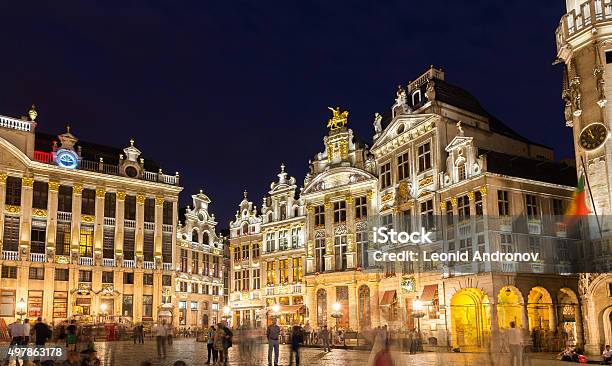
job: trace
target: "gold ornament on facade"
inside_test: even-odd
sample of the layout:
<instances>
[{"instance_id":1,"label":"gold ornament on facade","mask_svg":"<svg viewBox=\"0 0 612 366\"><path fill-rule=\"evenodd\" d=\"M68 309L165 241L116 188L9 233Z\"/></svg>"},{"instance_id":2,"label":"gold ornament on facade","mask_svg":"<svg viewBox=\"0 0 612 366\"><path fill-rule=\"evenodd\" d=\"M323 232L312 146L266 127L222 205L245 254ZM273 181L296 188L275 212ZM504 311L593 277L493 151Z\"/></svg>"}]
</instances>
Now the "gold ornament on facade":
<instances>
[{"instance_id":1,"label":"gold ornament on facade","mask_svg":"<svg viewBox=\"0 0 612 366\"><path fill-rule=\"evenodd\" d=\"M306 207L306 210L308 214L311 214L313 212L313 208L312 205L308 204Z\"/></svg>"},{"instance_id":2,"label":"gold ornament on facade","mask_svg":"<svg viewBox=\"0 0 612 366\"><path fill-rule=\"evenodd\" d=\"M69 264L70 262L69 256L57 255L55 257L55 262L59 264Z\"/></svg>"},{"instance_id":3,"label":"gold ornament on facade","mask_svg":"<svg viewBox=\"0 0 612 366\"><path fill-rule=\"evenodd\" d=\"M381 202L385 202L391 200L393 197L393 193L391 192L387 192L386 194L382 196L381 200L383 201Z\"/></svg>"},{"instance_id":4,"label":"gold ornament on facade","mask_svg":"<svg viewBox=\"0 0 612 366\"><path fill-rule=\"evenodd\" d=\"M55 181L49 181L48 184L49 191L52 191L57 192L59 190L59 186L60 186L59 182Z\"/></svg>"},{"instance_id":5,"label":"gold ornament on facade","mask_svg":"<svg viewBox=\"0 0 612 366\"><path fill-rule=\"evenodd\" d=\"M38 217L42 217L40 218L47 217L47 214L48 216L47 210L41 209L33 209L32 214L33 216Z\"/></svg>"},{"instance_id":6,"label":"gold ornament on facade","mask_svg":"<svg viewBox=\"0 0 612 366\"><path fill-rule=\"evenodd\" d=\"M20 206L12 205L5 205L5 211L12 214L19 214L20 212Z\"/></svg>"},{"instance_id":7,"label":"gold ornament on facade","mask_svg":"<svg viewBox=\"0 0 612 366\"><path fill-rule=\"evenodd\" d=\"M125 200L126 194L124 191L118 191L116 194L116 198L121 201Z\"/></svg>"},{"instance_id":8,"label":"gold ornament on facade","mask_svg":"<svg viewBox=\"0 0 612 366\"><path fill-rule=\"evenodd\" d=\"M343 127L346 126L348 117L348 111L345 111L341 112L340 107L336 107L335 109L331 107L328 107L329 110L332 111L332 116L333 117L328 120L327 127L332 131Z\"/></svg>"},{"instance_id":9,"label":"gold ornament on facade","mask_svg":"<svg viewBox=\"0 0 612 366\"><path fill-rule=\"evenodd\" d=\"M334 151L334 147L333 143L328 143L327 148L327 156L328 162L331 162L332 158L333 160Z\"/></svg>"},{"instance_id":10,"label":"gold ornament on facade","mask_svg":"<svg viewBox=\"0 0 612 366\"><path fill-rule=\"evenodd\" d=\"M474 201L474 197L475 195L473 191L469 191L468 193L467 191L467 195L469 199L469 201Z\"/></svg>"},{"instance_id":11,"label":"gold ornament on facade","mask_svg":"<svg viewBox=\"0 0 612 366\"><path fill-rule=\"evenodd\" d=\"M373 196L373 191L371 190L366 193L366 197L368 201L371 201Z\"/></svg>"},{"instance_id":12,"label":"gold ornament on facade","mask_svg":"<svg viewBox=\"0 0 612 366\"><path fill-rule=\"evenodd\" d=\"M25 187L31 188L33 187L34 179L29 177L23 177L22 180L22 186Z\"/></svg>"},{"instance_id":13,"label":"gold ornament on facade","mask_svg":"<svg viewBox=\"0 0 612 366\"><path fill-rule=\"evenodd\" d=\"M91 215L82 215L81 218L81 222L84 223L94 223L95 219L95 216Z\"/></svg>"},{"instance_id":14,"label":"gold ornament on facade","mask_svg":"<svg viewBox=\"0 0 612 366\"><path fill-rule=\"evenodd\" d=\"M7 174L5 173L0 173L0 184L5 184L7 179Z\"/></svg>"},{"instance_id":15,"label":"gold ornament on facade","mask_svg":"<svg viewBox=\"0 0 612 366\"><path fill-rule=\"evenodd\" d=\"M441 201L439 205L441 211L444 212L442 211L446 210L446 201Z\"/></svg>"},{"instance_id":16,"label":"gold ornament on facade","mask_svg":"<svg viewBox=\"0 0 612 366\"><path fill-rule=\"evenodd\" d=\"M349 195L347 195L345 199L346 203L348 204L352 204L354 203L354 199L353 196Z\"/></svg>"},{"instance_id":17,"label":"gold ornament on facade","mask_svg":"<svg viewBox=\"0 0 612 366\"><path fill-rule=\"evenodd\" d=\"M488 187L484 186L479 189L479 190L482 196L486 196L487 194L487 188Z\"/></svg>"},{"instance_id":18,"label":"gold ornament on facade","mask_svg":"<svg viewBox=\"0 0 612 366\"><path fill-rule=\"evenodd\" d=\"M29 109L28 114L29 116L31 121L35 121L37 117L38 113L34 104L32 104L30 110Z\"/></svg>"},{"instance_id":19,"label":"gold ornament on facade","mask_svg":"<svg viewBox=\"0 0 612 366\"><path fill-rule=\"evenodd\" d=\"M457 199L456 197L452 197L450 200L451 203L453 207L456 207L457 205Z\"/></svg>"},{"instance_id":20,"label":"gold ornament on facade","mask_svg":"<svg viewBox=\"0 0 612 366\"><path fill-rule=\"evenodd\" d=\"M348 156L348 141L344 140L339 142L339 146L340 154L342 158L347 158Z\"/></svg>"},{"instance_id":21,"label":"gold ornament on facade","mask_svg":"<svg viewBox=\"0 0 612 366\"><path fill-rule=\"evenodd\" d=\"M159 196L155 197L155 202L156 206L163 206L164 202L164 197L162 196Z\"/></svg>"},{"instance_id":22,"label":"gold ornament on facade","mask_svg":"<svg viewBox=\"0 0 612 366\"><path fill-rule=\"evenodd\" d=\"M104 189L106 188L97 188L96 191L96 196L101 198L105 197L106 190Z\"/></svg>"},{"instance_id":23,"label":"gold ornament on facade","mask_svg":"<svg viewBox=\"0 0 612 366\"><path fill-rule=\"evenodd\" d=\"M409 191L408 187L408 183L404 181L403 181L399 183L398 188L398 194L401 199L406 200L408 199Z\"/></svg>"},{"instance_id":24,"label":"gold ornament on facade","mask_svg":"<svg viewBox=\"0 0 612 366\"><path fill-rule=\"evenodd\" d=\"M80 195L82 193L83 187L81 184L74 184L73 187L73 194L78 195Z\"/></svg>"},{"instance_id":25,"label":"gold ornament on facade","mask_svg":"<svg viewBox=\"0 0 612 366\"><path fill-rule=\"evenodd\" d=\"M325 201L324 206L325 209L331 209L333 206L331 202L329 201Z\"/></svg>"},{"instance_id":26,"label":"gold ornament on facade","mask_svg":"<svg viewBox=\"0 0 612 366\"><path fill-rule=\"evenodd\" d=\"M419 187L427 186L428 185L433 183L433 176L428 176L426 177L425 177L420 180L419 181Z\"/></svg>"},{"instance_id":27,"label":"gold ornament on facade","mask_svg":"<svg viewBox=\"0 0 612 366\"><path fill-rule=\"evenodd\" d=\"M146 198L144 194L137 194L136 199L137 204L141 204L141 205L145 203L145 200Z\"/></svg>"}]
</instances>

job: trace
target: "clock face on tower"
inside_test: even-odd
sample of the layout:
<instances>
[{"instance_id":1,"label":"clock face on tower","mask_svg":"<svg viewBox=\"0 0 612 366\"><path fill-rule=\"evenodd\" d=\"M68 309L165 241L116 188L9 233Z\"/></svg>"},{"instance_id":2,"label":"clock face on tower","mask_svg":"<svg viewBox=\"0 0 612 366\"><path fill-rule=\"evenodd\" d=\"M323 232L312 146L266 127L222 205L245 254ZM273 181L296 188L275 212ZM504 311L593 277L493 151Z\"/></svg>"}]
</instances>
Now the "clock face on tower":
<instances>
[{"instance_id":1,"label":"clock face on tower","mask_svg":"<svg viewBox=\"0 0 612 366\"><path fill-rule=\"evenodd\" d=\"M600 147L606 140L608 136L608 131L605 125L598 122L590 124L583 129L579 136L579 143L581 147L585 150L594 150Z\"/></svg>"}]
</instances>

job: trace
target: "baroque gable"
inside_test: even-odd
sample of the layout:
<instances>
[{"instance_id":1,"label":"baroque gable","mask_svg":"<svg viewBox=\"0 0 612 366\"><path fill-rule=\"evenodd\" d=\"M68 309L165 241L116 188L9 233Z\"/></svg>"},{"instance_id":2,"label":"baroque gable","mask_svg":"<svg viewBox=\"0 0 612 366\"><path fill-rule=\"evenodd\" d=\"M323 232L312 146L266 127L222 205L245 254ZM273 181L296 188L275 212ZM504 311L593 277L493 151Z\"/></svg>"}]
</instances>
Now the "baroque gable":
<instances>
[{"instance_id":1,"label":"baroque gable","mask_svg":"<svg viewBox=\"0 0 612 366\"><path fill-rule=\"evenodd\" d=\"M307 184L302 193L304 195L332 190L336 190L348 187L357 183L371 181L377 181L377 178L373 174L357 168L351 167L337 167L321 173L316 176Z\"/></svg>"},{"instance_id":2,"label":"baroque gable","mask_svg":"<svg viewBox=\"0 0 612 366\"><path fill-rule=\"evenodd\" d=\"M459 132L444 149L448 154L446 162L446 171L440 173L440 185L443 188L480 174L484 165L483 158L478 156L478 150L474 143L473 137L464 136L460 121L457 125Z\"/></svg>"}]
</instances>

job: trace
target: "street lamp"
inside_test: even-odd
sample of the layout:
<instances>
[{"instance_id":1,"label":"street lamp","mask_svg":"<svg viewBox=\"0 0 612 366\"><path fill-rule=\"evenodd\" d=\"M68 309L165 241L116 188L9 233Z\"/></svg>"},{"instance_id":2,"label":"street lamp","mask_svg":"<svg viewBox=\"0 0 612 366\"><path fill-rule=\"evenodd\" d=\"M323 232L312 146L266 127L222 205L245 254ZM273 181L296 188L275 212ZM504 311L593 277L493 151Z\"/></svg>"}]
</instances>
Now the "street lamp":
<instances>
[{"instance_id":1,"label":"street lamp","mask_svg":"<svg viewBox=\"0 0 612 366\"><path fill-rule=\"evenodd\" d=\"M104 324L105 321L106 313L107 309L107 305L106 303L102 303L100 306L100 309L101 319Z\"/></svg>"},{"instance_id":2,"label":"street lamp","mask_svg":"<svg viewBox=\"0 0 612 366\"><path fill-rule=\"evenodd\" d=\"M331 315L334 319L335 317L336 325L336 331L338 331L338 327L339 317L340 319L343 315L343 313L341 311L341 304L337 302L332 305L333 311Z\"/></svg>"},{"instance_id":3,"label":"street lamp","mask_svg":"<svg viewBox=\"0 0 612 366\"><path fill-rule=\"evenodd\" d=\"M17 310L16 314L19 315L21 320L23 320L23 319L26 314L25 307L26 309L26 304L24 299L22 298L16 303Z\"/></svg>"},{"instance_id":4,"label":"street lamp","mask_svg":"<svg viewBox=\"0 0 612 366\"><path fill-rule=\"evenodd\" d=\"M417 297L413 300L413 312L412 316L417 319L417 327L418 331L417 336L417 351L419 347L420 349L420 340L421 332L420 323L420 319L425 316L424 306L422 301Z\"/></svg>"},{"instance_id":5,"label":"street lamp","mask_svg":"<svg viewBox=\"0 0 612 366\"><path fill-rule=\"evenodd\" d=\"M224 306L223 309L223 313L222 317L226 322L229 327L229 318L230 320L232 316L231 313L231 308L228 306Z\"/></svg>"}]
</instances>

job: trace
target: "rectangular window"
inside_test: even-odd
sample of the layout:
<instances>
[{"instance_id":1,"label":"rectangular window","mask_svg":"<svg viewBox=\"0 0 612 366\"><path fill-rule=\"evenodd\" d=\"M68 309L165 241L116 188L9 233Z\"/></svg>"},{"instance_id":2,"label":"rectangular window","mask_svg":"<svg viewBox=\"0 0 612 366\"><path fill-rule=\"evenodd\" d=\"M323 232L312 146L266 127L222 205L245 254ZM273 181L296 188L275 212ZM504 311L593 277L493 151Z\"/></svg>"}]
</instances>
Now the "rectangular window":
<instances>
[{"instance_id":1,"label":"rectangular window","mask_svg":"<svg viewBox=\"0 0 612 366\"><path fill-rule=\"evenodd\" d=\"M253 289L256 290L260 289L261 284L260 283L260 269L253 269Z\"/></svg>"},{"instance_id":2,"label":"rectangular window","mask_svg":"<svg viewBox=\"0 0 612 366\"><path fill-rule=\"evenodd\" d=\"M44 268L40 267L30 267L29 270L29 279L34 280L44 280Z\"/></svg>"},{"instance_id":3,"label":"rectangular window","mask_svg":"<svg viewBox=\"0 0 612 366\"><path fill-rule=\"evenodd\" d=\"M555 220L562 220L561 215L562 217L565 213L565 208L564 201L560 199L554 199L552 200L553 206L553 215L556 216Z\"/></svg>"},{"instance_id":4,"label":"rectangular window","mask_svg":"<svg viewBox=\"0 0 612 366\"><path fill-rule=\"evenodd\" d=\"M233 257L235 263L239 262L240 260L241 251L240 250L240 246L237 246L233 248L234 259Z\"/></svg>"},{"instance_id":5,"label":"rectangular window","mask_svg":"<svg viewBox=\"0 0 612 366\"><path fill-rule=\"evenodd\" d=\"M393 218L392 214L386 214L381 217L381 226L384 227L388 228L389 230L393 228Z\"/></svg>"},{"instance_id":6,"label":"rectangular window","mask_svg":"<svg viewBox=\"0 0 612 366\"><path fill-rule=\"evenodd\" d=\"M172 263L172 233L171 233L166 232L162 233L162 259L164 263Z\"/></svg>"},{"instance_id":7,"label":"rectangular window","mask_svg":"<svg viewBox=\"0 0 612 366\"><path fill-rule=\"evenodd\" d=\"M80 281L78 282L92 282L92 271L84 270L79 270L78 276L79 276L78 280Z\"/></svg>"},{"instance_id":8,"label":"rectangular window","mask_svg":"<svg viewBox=\"0 0 612 366\"><path fill-rule=\"evenodd\" d=\"M194 251L192 251L192 273L197 274L199 273L199 264L200 260L199 253Z\"/></svg>"},{"instance_id":9,"label":"rectangular window","mask_svg":"<svg viewBox=\"0 0 612 366\"><path fill-rule=\"evenodd\" d=\"M164 201L163 206L163 224L166 225L172 225L173 223L173 203L168 201Z\"/></svg>"},{"instance_id":10,"label":"rectangular window","mask_svg":"<svg viewBox=\"0 0 612 366\"><path fill-rule=\"evenodd\" d=\"M334 237L334 245L335 263L335 267L337 271L344 270L347 268L347 256L345 255L347 250L347 239L346 235L338 235Z\"/></svg>"},{"instance_id":11,"label":"rectangular window","mask_svg":"<svg viewBox=\"0 0 612 366\"><path fill-rule=\"evenodd\" d=\"M385 189L391 185L391 164L392 163L388 162L386 163L381 165L379 174L381 185L381 189Z\"/></svg>"},{"instance_id":12,"label":"rectangular window","mask_svg":"<svg viewBox=\"0 0 612 366\"><path fill-rule=\"evenodd\" d=\"M114 246L115 226L104 226L103 233L103 258L112 259L114 258Z\"/></svg>"},{"instance_id":13,"label":"rectangular window","mask_svg":"<svg viewBox=\"0 0 612 366\"><path fill-rule=\"evenodd\" d=\"M266 238L266 252L272 252L276 249L275 236L276 236L274 232L270 232L272 233L267 233Z\"/></svg>"},{"instance_id":14,"label":"rectangular window","mask_svg":"<svg viewBox=\"0 0 612 366\"><path fill-rule=\"evenodd\" d=\"M53 318L61 318L59 319L67 318L67 310L68 306L67 297L67 292L61 291L55 291L53 299Z\"/></svg>"},{"instance_id":15,"label":"rectangular window","mask_svg":"<svg viewBox=\"0 0 612 366\"><path fill-rule=\"evenodd\" d=\"M429 170L432 166L431 155L431 147L429 142L420 145L417 149L418 169L419 173Z\"/></svg>"},{"instance_id":16,"label":"rectangular window","mask_svg":"<svg viewBox=\"0 0 612 366\"><path fill-rule=\"evenodd\" d=\"M483 197L481 192L480 191L476 191L474 195L475 205L476 216L482 216L483 214Z\"/></svg>"},{"instance_id":17,"label":"rectangular window","mask_svg":"<svg viewBox=\"0 0 612 366\"><path fill-rule=\"evenodd\" d=\"M466 194L462 196L458 197L457 203L458 209L458 216L460 221L464 220L468 220L470 216L470 203L469 198Z\"/></svg>"},{"instance_id":18,"label":"rectangular window","mask_svg":"<svg viewBox=\"0 0 612 366\"><path fill-rule=\"evenodd\" d=\"M71 223L63 221L58 221L57 225L56 238L56 254L61 255L67 255L70 253L71 237Z\"/></svg>"},{"instance_id":19,"label":"rectangular window","mask_svg":"<svg viewBox=\"0 0 612 366\"><path fill-rule=\"evenodd\" d=\"M289 246L288 230L280 230L279 233L279 250L287 250Z\"/></svg>"},{"instance_id":20,"label":"rectangular window","mask_svg":"<svg viewBox=\"0 0 612 366\"><path fill-rule=\"evenodd\" d=\"M541 253L541 244L540 237L534 236L530 236L528 240L528 244L529 252L534 253Z\"/></svg>"},{"instance_id":21,"label":"rectangular window","mask_svg":"<svg viewBox=\"0 0 612 366\"><path fill-rule=\"evenodd\" d=\"M144 230L143 237L143 257L144 261L153 261L154 259L154 231L152 230Z\"/></svg>"},{"instance_id":22,"label":"rectangular window","mask_svg":"<svg viewBox=\"0 0 612 366\"><path fill-rule=\"evenodd\" d=\"M323 205L317 205L319 206L315 206L314 210L315 220L315 226L321 226L325 225L325 209Z\"/></svg>"},{"instance_id":23,"label":"rectangular window","mask_svg":"<svg viewBox=\"0 0 612 366\"><path fill-rule=\"evenodd\" d=\"M606 64L611 64L612 62L612 51L606 51L605 54Z\"/></svg>"},{"instance_id":24,"label":"rectangular window","mask_svg":"<svg viewBox=\"0 0 612 366\"><path fill-rule=\"evenodd\" d=\"M513 253L514 251L511 234L500 234L500 247L502 252L505 253Z\"/></svg>"},{"instance_id":25,"label":"rectangular window","mask_svg":"<svg viewBox=\"0 0 612 366\"><path fill-rule=\"evenodd\" d=\"M2 289L0 292L0 317L13 317L15 314L16 301L15 298L15 290L8 290Z\"/></svg>"},{"instance_id":26,"label":"rectangular window","mask_svg":"<svg viewBox=\"0 0 612 366\"><path fill-rule=\"evenodd\" d=\"M45 253L46 239L46 220L41 220L33 219L32 222L31 234L30 253Z\"/></svg>"},{"instance_id":27,"label":"rectangular window","mask_svg":"<svg viewBox=\"0 0 612 366\"><path fill-rule=\"evenodd\" d=\"M409 177L409 156L408 152L405 152L405 153L398 156L397 158L398 180L400 181L405 179Z\"/></svg>"},{"instance_id":28,"label":"rectangular window","mask_svg":"<svg viewBox=\"0 0 612 366\"><path fill-rule=\"evenodd\" d=\"M302 275L303 271L302 264L302 258L293 258L292 261L292 269L293 283L300 283L302 280Z\"/></svg>"},{"instance_id":29,"label":"rectangular window","mask_svg":"<svg viewBox=\"0 0 612 366\"><path fill-rule=\"evenodd\" d=\"M18 251L19 243L19 236L20 216L5 216L4 219L3 242L2 250L9 251Z\"/></svg>"},{"instance_id":30,"label":"rectangular window","mask_svg":"<svg viewBox=\"0 0 612 366\"><path fill-rule=\"evenodd\" d=\"M288 284L289 280L288 259L282 259L280 260L279 261L279 270L280 274L279 283L284 284Z\"/></svg>"},{"instance_id":31,"label":"rectangular window","mask_svg":"<svg viewBox=\"0 0 612 366\"><path fill-rule=\"evenodd\" d=\"M295 249L299 247L302 246L302 227L299 227L291 229L291 246L294 250Z\"/></svg>"},{"instance_id":32,"label":"rectangular window","mask_svg":"<svg viewBox=\"0 0 612 366\"><path fill-rule=\"evenodd\" d=\"M153 286L154 281L154 277L153 274L148 273L144 273L146 274L143 274L143 285L148 286Z\"/></svg>"},{"instance_id":33,"label":"rectangular window","mask_svg":"<svg viewBox=\"0 0 612 366\"><path fill-rule=\"evenodd\" d=\"M136 218L136 197L134 196L128 195L125 197L124 208L124 218L128 220L135 220Z\"/></svg>"},{"instance_id":34,"label":"rectangular window","mask_svg":"<svg viewBox=\"0 0 612 366\"><path fill-rule=\"evenodd\" d=\"M235 271L234 274L234 291L242 291L242 285L241 278L242 272L240 271Z\"/></svg>"},{"instance_id":35,"label":"rectangular window","mask_svg":"<svg viewBox=\"0 0 612 366\"><path fill-rule=\"evenodd\" d=\"M244 291L248 291L249 289L249 270L247 269L243 270L242 271L242 290Z\"/></svg>"},{"instance_id":36,"label":"rectangular window","mask_svg":"<svg viewBox=\"0 0 612 366\"><path fill-rule=\"evenodd\" d=\"M124 228L124 241L123 245L124 259L129 260L134 260L135 252L135 232L133 228Z\"/></svg>"},{"instance_id":37,"label":"rectangular window","mask_svg":"<svg viewBox=\"0 0 612 366\"><path fill-rule=\"evenodd\" d=\"M364 195L360 197L356 197L355 200L355 218L358 219L365 219L367 216L367 199Z\"/></svg>"},{"instance_id":38,"label":"rectangular window","mask_svg":"<svg viewBox=\"0 0 612 366\"><path fill-rule=\"evenodd\" d=\"M126 284L134 284L134 273L132 272L124 272L123 277L123 283Z\"/></svg>"},{"instance_id":39,"label":"rectangular window","mask_svg":"<svg viewBox=\"0 0 612 366\"><path fill-rule=\"evenodd\" d=\"M105 192L104 203L104 217L113 218L117 217L116 216L116 193L112 192L107 192L106 194Z\"/></svg>"},{"instance_id":40,"label":"rectangular window","mask_svg":"<svg viewBox=\"0 0 612 366\"><path fill-rule=\"evenodd\" d=\"M499 190L498 192L497 190L498 206L498 215L501 216L508 216L510 215L509 202L509 196L508 191L503 191Z\"/></svg>"},{"instance_id":41,"label":"rectangular window","mask_svg":"<svg viewBox=\"0 0 612 366\"><path fill-rule=\"evenodd\" d=\"M179 271L183 272L187 272L188 270L188 251L185 249L180 249L180 266Z\"/></svg>"},{"instance_id":42,"label":"rectangular window","mask_svg":"<svg viewBox=\"0 0 612 366\"><path fill-rule=\"evenodd\" d=\"M123 316L130 317L134 316L133 315L133 295L123 295L122 308L122 310Z\"/></svg>"},{"instance_id":43,"label":"rectangular window","mask_svg":"<svg viewBox=\"0 0 612 366\"><path fill-rule=\"evenodd\" d=\"M274 261L270 261L272 262L267 262L266 266L267 272L267 285L269 286L273 286L276 282L276 266Z\"/></svg>"},{"instance_id":44,"label":"rectangular window","mask_svg":"<svg viewBox=\"0 0 612 366\"><path fill-rule=\"evenodd\" d=\"M47 209L48 201L48 183L46 182L35 181L33 185L33 200L32 207L39 209Z\"/></svg>"},{"instance_id":45,"label":"rectangular window","mask_svg":"<svg viewBox=\"0 0 612 366\"><path fill-rule=\"evenodd\" d=\"M21 204L22 179L17 177L13 177L9 176L6 180L6 189L5 204L9 205L20 206Z\"/></svg>"},{"instance_id":46,"label":"rectangular window","mask_svg":"<svg viewBox=\"0 0 612 366\"><path fill-rule=\"evenodd\" d=\"M534 195L527 194L526 196L525 194L526 202L526 209L528 218L537 218L538 216L538 210L537 197Z\"/></svg>"},{"instance_id":47,"label":"rectangular window","mask_svg":"<svg viewBox=\"0 0 612 366\"><path fill-rule=\"evenodd\" d=\"M259 258L260 252L260 248L258 243L255 243L252 245L253 259L255 259Z\"/></svg>"},{"instance_id":48,"label":"rectangular window","mask_svg":"<svg viewBox=\"0 0 612 366\"><path fill-rule=\"evenodd\" d=\"M434 227L434 221L433 200L431 199L420 203L421 213L421 223L423 227L424 227L426 231L432 231Z\"/></svg>"},{"instance_id":49,"label":"rectangular window","mask_svg":"<svg viewBox=\"0 0 612 366\"><path fill-rule=\"evenodd\" d=\"M461 181L465 179L466 179L466 167L465 163L463 164L462 164L457 167L458 173L458 180Z\"/></svg>"},{"instance_id":50,"label":"rectangular window","mask_svg":"<svg viewBox=\"0 0 612 366\"><path fill-rule=\"evenodd\" d=\"M162 275L162 286L171 286L172 284L172 276L170 275Z\"/></svg>"},{"instance_id":51,"label":"rectangular window","mask_svg":"<svg viewBox=\"0 0 612 366\"><path fill-rule=\"evenodd\" d=\"M334 215L334 223L341 223L346 222L346 201L339 201L333 203Z\"/></svg>"},{"instance_id":52,"label":"rectangular window","mask_svg":"<svg viewBox=\"0 0 612 366\"><path fill-rule=\"evenodd\" d=\"M249 245L247 244L242 246L242 256L243 260L248 260L249 256Z\"/></svg>"},{"instance_id":53,"label":"rectangular window","mask_svg":"<svg viewBox=\"0 0 612 366\"><path fill-rule=\"evenodd\" d=\"M55 276L54 280L57 281L68 281L69 279L69 269L61 268L56 268L55 271Z\"/></svg>"},{"instance_id":54,"label":"rectangular window","mask_svg":"<svg viewBox=\"0 0 612 366\"><path fill-rule=\"evenodd\" d=\"M1 278L6 279L16 279L17 277L17 267L15 266L11 266L3 265L2 268L1 274Z\"/></svg>"},{"instance_id":55,"label":"rectangular window","mask_svg":"<svg viewBox=\"0 0 612 366\"><path fill-rule=\"evenodd\" d=\"M72 212L72 193L73 189L69 186L60 186L58 190L58 211L63 212Z\"/></svg>"},{"instance_id":56,"label":"rectangular window","mask_svg":"<svg viewBox=\"0 0 612 366\"><path fill-rule=\"evenodd\" d=\"M36 318L42 316L43 300L43 291L35 290L28 290L28 297L27 312L29 318Z\"/></svg>"},{"instance_id":57,"label":"rectangular window","mask_svg":"<svg viewBox=\"0 0 612 366\"><path fill-rule=\"evenodd\" d=\"M81 213L85 215L95 215L95 207L96 193L94 189L83 189L82 192L82 202Z\"/></svg>"},{"instance_id":58,"label":"rectangular window","mask_svg":"<svg viewBox=\"0 0 612 366\"><path fill-rule=\"evenodd\" d=\"M102 283L106 284L110 284L114 283L114 272L110 271L103 271L102 274Z\"/></svg>"},{"instance_id":59,"label":"rectangular window","mask_svg":"<svg viewBox=\"0 0 612 366\"><path fill-rule=\"evenodd\" d=\"M326 270L325 267L325 259L326 249L325 238L316 238L315 241L316 266L316 271L319 272L323 272Z\"/></svg>"},{"instance_id":60,"label":"rectangular window","mask_svg":"<svg viewBox=\"0 0 612 366\"><path fill-rule=\"evenodd\" d=\"M358 254L358 262L360 267L364 268L368 267L368 251L367 253L368 245L368 235L367 231L360 231L356 233L356 239Z\"/></svg>"},{"instance_id":61,"label":"rectangular window","mask_svg":"<svg viewBox=\"0 0 612 366\"><path fill-rule=\"evenodd\" d=\"M82 224L80 229L79 250L80 256L87 257L93 257L93 226L91 225Z\"/></svg>"}]
</instances>

